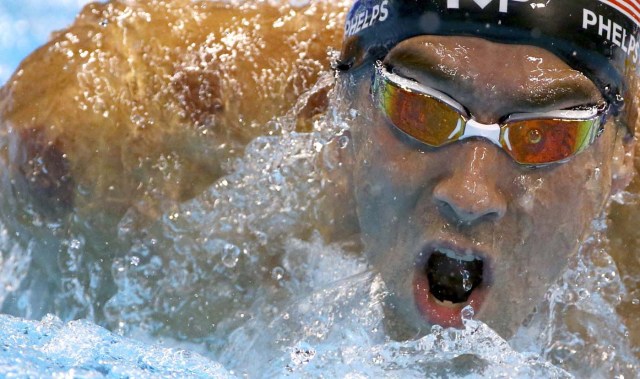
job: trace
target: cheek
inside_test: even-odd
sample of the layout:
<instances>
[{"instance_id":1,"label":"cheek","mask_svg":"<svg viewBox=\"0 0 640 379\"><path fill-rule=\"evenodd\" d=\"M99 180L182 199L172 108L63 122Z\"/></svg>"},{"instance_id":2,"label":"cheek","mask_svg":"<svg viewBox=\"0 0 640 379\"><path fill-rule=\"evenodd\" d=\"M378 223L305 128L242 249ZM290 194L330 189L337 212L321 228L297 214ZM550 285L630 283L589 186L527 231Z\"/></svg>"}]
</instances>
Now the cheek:
<instances>
[{"instance_id":1,"label":"cheek","mask_svg":"<svg viewBox=\"0 0 640 379\"><path fill-rule=\"evenodd\" d=\"M552 280L564 267L569 259L578 249L591 229L592 221L602 213L611 185L610 155L609 150L600 146L592 146L596 148L577 156L569 162L534 173L517 177L515 181L521 194L515 201L514 207L516 211L515 218L522 237L522 251L520 255L522 267L528 267L531 272L540 272L542 277Z\"/></svg>"},{"instance_id":2,"label":"cheek","mask_svg":"<svg viewBox=\"0 0 640 379\"><path fill-rule=\"evenodd\" d=\"M354 140L357 161L354 170L354 182L361 227L366 234L368 230L380 229L387 234L394 232L398 220L404 222L422 195L431 188L438 171L441 153L421 151L417 143L413 144L399 139L399 137L385 121L380 119L371 119L365 124L360 123L353 131L358 135Z\"/></svg>"},{"instance_id":3,"label":"cheek","mask_svg":"<svg viewBox=\"0 0 640 379\"><path fill-rule=\"evenodd\" d=\"M358 217L363 241L371 263L389 272L396 263L400 264L402 254L394 256L394 251L401 250L400 246L412 239L411 234L413 229L408 227L413 211L420 198L428 189L430 166L435 158L428 153L420 152L417 147L400 140L386 120L372 116L359 118L351 129L353 137L356 161L354 168L354 182Z\"/></svg>"},{"instance_id":4,"label":"cheek","mask_svg":"<svg viewBox=\"0 0 640 379\"><path fill-rule=\"evenodd\" d=\"M386 241L390 240L389 235L395 232L394 227L398 222L399 213L398 206L398 182L400 178L399 169L390 156L390 154L379 141L368 140L358 148L358 152L356 156L357 161L354 168L354 180L357 208L361 231L367 239Z\"/></svg>"}]
</instances>

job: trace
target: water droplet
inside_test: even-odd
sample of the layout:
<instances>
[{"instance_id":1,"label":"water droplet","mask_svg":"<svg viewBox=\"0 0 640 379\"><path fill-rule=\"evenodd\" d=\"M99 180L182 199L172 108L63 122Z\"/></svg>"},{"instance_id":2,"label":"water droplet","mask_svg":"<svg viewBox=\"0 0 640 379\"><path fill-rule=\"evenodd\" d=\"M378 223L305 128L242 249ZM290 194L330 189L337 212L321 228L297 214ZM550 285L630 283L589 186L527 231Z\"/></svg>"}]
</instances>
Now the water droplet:
<instances>
[{"instance_id":1,"label":"water droplet","mask_svg":"<svg viewBox=\"0 0 640 379\"><path fill-rule=\"evenodd\" d=\"M234 268L237 264L239 260L240 253L240 249L236 246L232 244L228 243L224 245L221 261L224 265L229 268Z\"/></svg>"},{"instance_id":2,"label":"water droplet","mask_svg":"<svg viewBox=\"0 0 640 379\"><path fill-rule=\"evenodd\" d=\"M265 233L261 231L256 231L255 234L255 236L259 245L262 246L266 246L268 242L268 235Z\"/></svg>"},{"instance_id":3,"label":"water droplet","mask_svg":"<svg viewBox=\"0 0 640 379\"><path fill-rule=\"evenodd\" d=\"M284 276L285 270L281 267L278 266L272 269L271 275L274 280L280 281Z\"/></svg>"},{"instance_id":4,"label":"water droplet","mask_svg":"<svg viewBox=\"0 0 640 379\"><path fill-rule=\"evenodd\" d=\"M123 263L124 263L122 259L116 258L118 259L114 259L112 266L112 269L117 273L121 273L125 272L126 268Z\"/></svg>"},{"instance_id":5,"label":"water droplet","mask_svg":"<svg viewBox=\"0 0 640 379\"><path fill-rule=\"evenodd\" d=\"M470 275L469 271L465 270L463 270L461 271L462 277L462 284L464 291L469 291L472 289L473 285L471 281L470 280Z\"/></svg>"},{"instance_id":6,"label":"water droplet","mask_svg":"<svg viewBox=\"0 0 640 379\"><path fill-rule=\"evenodd\" d=\"M531 129L528 133L527 138L528 136L529 143L533 144L537 144L542 140L542 136L541 132L537 129Z\"/></svg>"},{"instance_id":7,"label":"water droplet","mask_svg":"<svg viewBox=\"0 0 640 379\"><path fill-rule=\"evenodd\" d=\"M69 248L75 250L77 250L81 248L82 244L80 240L76 239L72 239L69 243Z\"/></svg>"},{"instance_id":8,"label":"water droplet","mask_svg":"<svg viewBox=\"0 0 640 379\"><path fill-rule=\"evenodd\" d=\"M582 288L578 290L578 296L580 300L582 300L586 299L590 296L590 292L586 289L584 288Z\"/></svg>"},{"instance_id":9,"label":"water droplet","mask_svg":"<svg viewBox=\"0 0 640 379\"><path fill-rule=\"evenodd\" d=\"M308 363L315 357L316 353L315 349L310 346L304 345L303 346L295 347L290 355L292 364L295 366L304 365Z\"/></svg>"},{"instance_id":10,"label":"water droplet","mask_svg":"<svg viewBox=\"0 0 640 379\"><path fill-rule=\"evenodd\" d=\"M343 149L347 147L349 143L349 137L345 135L341 135L337 140L337 143L339 148Z\"/></svg>"},{"instance_id":11,"label":"water droplet","mask_svg":"<svg viewBox=\"0 0 640 379\"><path fill-rule=\"evenodd\" d=\"M472 306L470 305L466 305L461 311L461 316L463 320L470 320L474 317L475 313L475 312Z\"/></svg>"},{"instance_id":12,"label":"water droplet","mask_svg":"<svg viewBox=\"0 0 640 379\"><path fill-rule=\"evenodd\" d=\"M140 262L140 258L137 256L132 256L130 259L130 264L137 267Z\"/></svg>"},{"instance_id":13,"label":"water droplet","mask_svg":"<svg viewBox=\"0 0 640 379\"><path fill-rule=\"evenodd\" d=\"M612 270L611 271L607 271L604 273L603 274L603 278L607 281L609 282L614 280L616 276L616 272Z\"/></svg>"}]
</instances>

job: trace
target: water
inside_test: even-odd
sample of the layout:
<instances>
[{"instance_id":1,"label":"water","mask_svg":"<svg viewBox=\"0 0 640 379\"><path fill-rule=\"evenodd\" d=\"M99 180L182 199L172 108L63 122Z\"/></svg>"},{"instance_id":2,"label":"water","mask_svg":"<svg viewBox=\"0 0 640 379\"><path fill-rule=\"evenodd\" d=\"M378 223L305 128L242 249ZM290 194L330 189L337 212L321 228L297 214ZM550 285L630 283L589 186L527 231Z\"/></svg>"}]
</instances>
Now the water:
<instances>
[{"instance_id":1,"label":"water","mask_svg":"<svg viewBox=\"0 0 640 379\"><path fill-rule=\"evenodd\" d=\"M205 377L226 378L233 377L220 365L197 354L182 350L165 348L122 338L88 321L82 320L65 323L54 316L49 316L38 322L19 319L4 315L0 319L3 332L1 338L3 352L0 356L0 376L5 377L30 378L37 377L74 378L124 378L128 377L151 378L201 378Z\"/></svg>"},{"instance_id":2,"label":"water","mask_svg":"<svg viewBox=\"0 0 640 379\"><path fill-rule=\"evenodd\" d=\"M284 116L267 120L264 133L248 140L246 146L233 152L219 148L225 158L221 173L190 199L174 199L159 191L123 208L124 212L95 216L103 192L77 184L82 201L64 218L51 218L28 206L8 191L3 191L0 225L1 274L0 301L4 312L18 316L0 315L0 376L37 377L349 377L520 377L635 377L638 367L638 346L631 343L629 321L638 310L636 276L618 269L612 256L619 250L634 250L633 235L620 232L603 219L594 222L591 238L514 338L507 342L465 309L464 330L436 328L420 339L403 342L391 341L385 333L385 285L361 257L361 248L347 221L337 216L351 204L338 195L346 180L339 156L350 144L348 133L342 133L352 114L334 93L327 112L300 127L300 115L316 95L334 88L334 76L328 71L312 82ZM173 183L175 174L187 169L180 154L155 156L135 168L159 173L146 188L153 191L155 183ZM619 197L621 213L632 212L636 190ZM130 122L146 126L150 117L141 115ZM208 119L195 119L201 134ZM105 108L87 110L102 115ZM117 194L119 187L104 192Z\"/></svg>"}]
</instances>

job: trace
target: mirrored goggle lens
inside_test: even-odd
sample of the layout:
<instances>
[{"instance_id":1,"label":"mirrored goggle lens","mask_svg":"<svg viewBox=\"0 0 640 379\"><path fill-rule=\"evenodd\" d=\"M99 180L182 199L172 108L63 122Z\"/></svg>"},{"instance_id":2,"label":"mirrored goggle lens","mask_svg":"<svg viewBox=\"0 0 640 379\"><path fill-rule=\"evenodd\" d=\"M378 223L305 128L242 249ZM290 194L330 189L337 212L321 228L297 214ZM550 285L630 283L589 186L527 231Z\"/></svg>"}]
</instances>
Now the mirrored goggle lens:
<instances>
[{"instance_id":1,"label":"mirrored goggle lens","mask_svg":"<svg viewBox=\"0 0 640 379\"><path fill-rule=\"evenodd\" d=\"M460 138L464 130L465 120L458 112L446 104L426 94L403 88L380 75L376 75L374 86L374 94L382 111L391 122L399 129L410 136L428 145L436 147L455 141Z\"/></svg>"},{"instance_id":2,"label":"mirrored goggle lens","mask_svg":"<svg viewBox=\"0 0 640 379\"><path fill-rule=\"evenodd\" d=\"M501 143L503 147L516 162L524 164L541 164L557 162L568 158L582 151L594 141L598 134L602 121L601 115L588 120L542 119L517 121L508 123L502 127Z\"/></svg>"},{"instance_id":3,"label":"mirrored goggle lens","mask_svg":"<svg viewBox=\"0 0 640 379\"><path fill-rule=\"evenodd\" d=\"M382 67L377 67L373 88L373 94L380 108L393 125L410 136L430 146L437 147L456 141L464 135L467 120L461 112L434 95L418 90L418 84L399 77L395 79L404 83L397 83L389 78L396 76L385 71ZM582 151L594 141L600 131L606 109L586 113L592 114L588 119L555 118L551 117L508 121L500 127L500 146L517 162L523 164L543 164L557 162L568 158Z\"/></svg>"}]
</instances>

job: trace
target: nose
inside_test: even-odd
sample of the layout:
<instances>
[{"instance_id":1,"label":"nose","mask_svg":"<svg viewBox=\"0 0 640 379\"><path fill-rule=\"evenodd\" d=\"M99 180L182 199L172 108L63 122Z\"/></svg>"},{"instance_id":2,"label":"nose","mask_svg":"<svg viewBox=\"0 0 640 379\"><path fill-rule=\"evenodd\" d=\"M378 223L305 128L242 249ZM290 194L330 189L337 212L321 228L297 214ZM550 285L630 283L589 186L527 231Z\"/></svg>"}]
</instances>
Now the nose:
<instances>
[{"instance_id":1,"label":"nose","mask_svg":"<svg viewBox=\"0 0 640 379\"><path fill-rule=\"evenodd\" d=\"M485 142L477 142L473 141L460 147L461 153L453 164L453 168L451 174L441 179L434 188L434 198L440 209L446 216L456 222L475 223L483 220L498 219L504 216L507 206L506 200L497 185L502 170L499 164L504 160L499 155L499 150Z\"/></svg>"}]
</instances>

